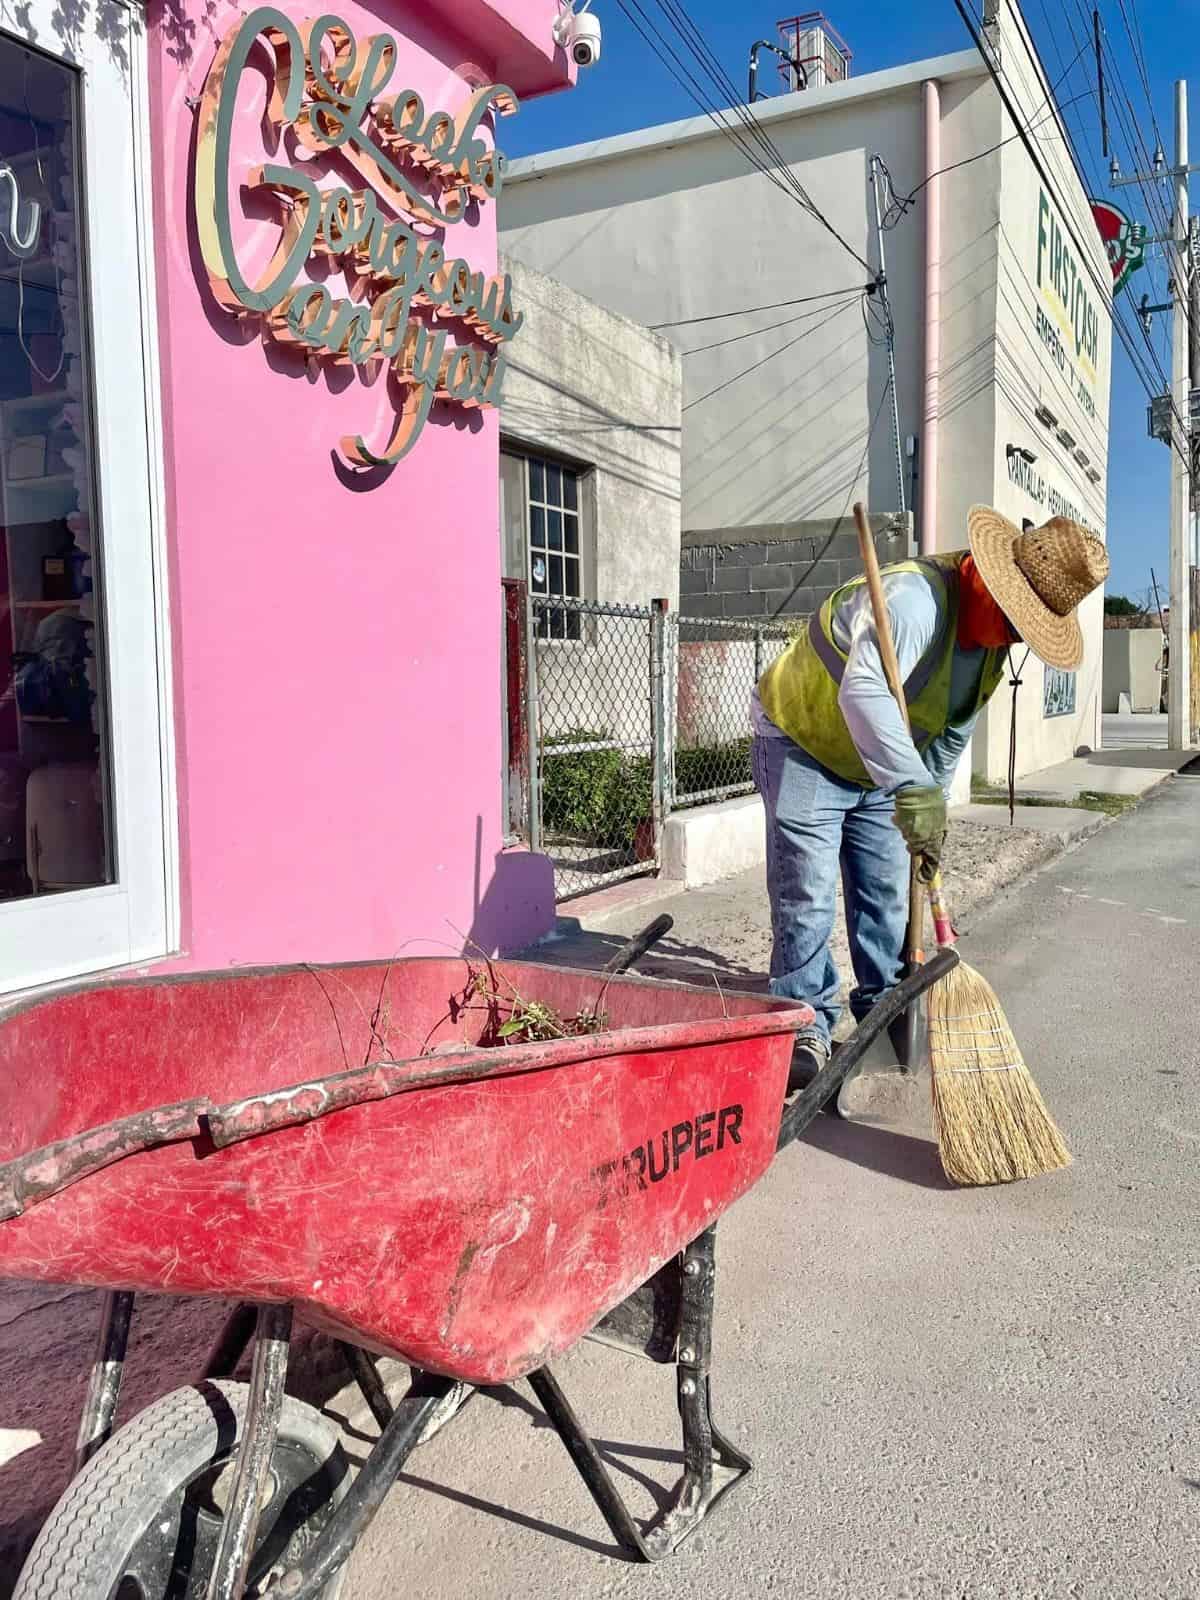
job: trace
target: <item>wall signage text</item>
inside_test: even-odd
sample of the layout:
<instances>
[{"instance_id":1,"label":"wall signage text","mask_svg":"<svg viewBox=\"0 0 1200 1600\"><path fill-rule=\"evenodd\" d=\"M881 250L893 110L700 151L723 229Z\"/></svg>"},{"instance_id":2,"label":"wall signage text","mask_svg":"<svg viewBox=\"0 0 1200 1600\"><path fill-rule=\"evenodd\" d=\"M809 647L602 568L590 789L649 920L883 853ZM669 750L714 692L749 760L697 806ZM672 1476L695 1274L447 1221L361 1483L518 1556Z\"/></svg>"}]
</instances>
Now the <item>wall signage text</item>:
<instances>
[{"instance_id":1,"label":"wall signage text","mask_svg":"<svg viewBox=\"0 0 1200 1600\"><path fill-rule=\"evenodd\" d=\"M1014 452L1008 456L1008 475L1011 482L1018 487L1044 511L1044 521L1056 517L1064 517L1099 535L1100 531L1081 508L1057 488L1049 485L1044 475Z\"/></svg>"},{"instance_id":2,"label":"wall signage text","mask_svg":"<svg viewBox=\"0 0 1200 1600\"><path fill-rule=\"evenodd\" d=\"M359 435L341 439L342 454L355 466L390 465L414 446L437 398L468 408L497 405L506 362L504 347L524 321L513 309L509 275L484 276L446 247L444 232L502 190L503 156L479 135L485 116L515 112L518 98L505 84L478 87L457 112L427 108L414 89L388 92L399 55L396 39L382 33L357 42L348 25L331 15L296 23L271 5L252 10L222 41L206 79L200 105L193 202L199 242L212 294L235 315L259 317L266 336L341 365L370 370L386 367L395 398L395 421L387 441L372 445ZM334 156L351 169L357 182L319 187L309 166L266 160L231 173L232 137L240 80L266 50L271 65L266 120L271 130L266 154L283 149L285 131L312 157ZM247 277L234 244L231 193L237 183L279 212L280 234L273 256L254 282ZM325 278L330 264L342 271L349 292L342 293ZM325 268L311 279L303 270L312 259Z\"/></svg>"},{"instance_id":3,"label":"wall signage text","mask_svg":"<svg viewBox=\"0 0 1200 1600\"><path fill-rule=\"evenodd\" d=\"M1043 303L1036 310L1037 335L1068 382L1084 413L1094 418L1096 411L1092 387L1097 380L1100 320L1094 294L1068 234L1043 190L1039 190L1037 241L1036 283Z\"/></svg>"}]
</instances>

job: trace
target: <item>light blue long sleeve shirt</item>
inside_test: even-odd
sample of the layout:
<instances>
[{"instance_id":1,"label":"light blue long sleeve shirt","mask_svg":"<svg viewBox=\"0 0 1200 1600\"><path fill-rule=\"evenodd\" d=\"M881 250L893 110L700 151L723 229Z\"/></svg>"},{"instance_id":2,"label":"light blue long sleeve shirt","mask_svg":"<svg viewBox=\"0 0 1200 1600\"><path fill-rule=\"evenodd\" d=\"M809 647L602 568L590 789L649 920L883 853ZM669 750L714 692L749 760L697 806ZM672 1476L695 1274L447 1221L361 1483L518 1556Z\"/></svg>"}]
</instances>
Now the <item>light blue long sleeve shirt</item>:
<instances>
[{"instance_id":1,"label":"light blue long sleeve shirt","mask_svg":"<svg viewBox=\"0 0 1200 1600\"><path fill-rule=\"evenodd\" d=\"M951 668L950 720L945 730L930 741L922 755L916 748L885 678L868 590L863 586L855 590L836 610L832 625L834 641L847 658L838 701L854 744L873 783L886 792L935 784L948 791L957 763L971 738L986 651L982 648L966 650L955 643ZM883 573L883 587L902 680L906 680L937 638L938 607L927 581L915 573ZM763 711L756 689L751 703L754 731L767 736L784 736Z\"/></svg>"}]
</instances>

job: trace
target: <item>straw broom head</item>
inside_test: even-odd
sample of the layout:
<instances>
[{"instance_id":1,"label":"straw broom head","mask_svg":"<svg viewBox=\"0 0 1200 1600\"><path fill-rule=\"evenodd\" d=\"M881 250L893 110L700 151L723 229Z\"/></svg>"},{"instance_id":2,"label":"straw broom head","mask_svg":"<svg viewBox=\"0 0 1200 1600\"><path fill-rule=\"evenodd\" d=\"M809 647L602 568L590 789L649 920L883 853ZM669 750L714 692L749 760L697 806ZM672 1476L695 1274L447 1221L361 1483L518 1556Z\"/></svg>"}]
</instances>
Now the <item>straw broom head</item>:
<instances>
[{"instance_id":1,"label":"straw broom head","mask_svg":"<svg viewBox=\"0 0 1200 1600\"><path fill-rule=\"evenodd\" d=\"M960 1185L988 1185L1028 1178L1070 1165L1071 1157L1027 1067L994 991L979 972L962 962L928 992L928 1017L934 1120L942 1163L948 1179Z\"/></svg>"}]
</instances>

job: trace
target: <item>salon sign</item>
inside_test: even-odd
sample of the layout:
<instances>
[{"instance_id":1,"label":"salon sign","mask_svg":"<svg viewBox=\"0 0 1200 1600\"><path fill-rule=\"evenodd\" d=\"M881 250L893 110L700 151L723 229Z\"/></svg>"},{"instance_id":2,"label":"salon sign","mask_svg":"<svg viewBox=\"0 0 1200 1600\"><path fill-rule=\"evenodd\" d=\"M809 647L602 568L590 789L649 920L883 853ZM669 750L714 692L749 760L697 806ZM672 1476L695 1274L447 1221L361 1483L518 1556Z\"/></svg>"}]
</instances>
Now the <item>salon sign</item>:
<instances>
[{"instance_id":1,"label":"salon sign","mask_svg":"<svg viewBox=\"0 0 1200 1600\"><path fill-rule=\"evenodd\" d=\"M392 87L400 54L395 38L383 32L357 41L348 25L332 15L297 23L272 6L251 10L224 38L208 73L200 103L193 204L200 249L212 295L232 315L259 319L264 335L318 359L349 367L389 384L394 414L387 438L342 437L341 452L356 467L396 463L417 443L436 398L466 408L497 405L505 366L505 348L524 320L512 307L510 277L477 272L446 243L455 226L501 192L504 157L484 135L492 115L515 112L518 98L506 85L464 86L464 103L452 109L427 108L415 89ZM233 199L242 188L255 210L266 205L278 220L278 239L270 262L257 272L243 263L234 242ZM243 75L260 84L263 61L269 69L262 158L235 166L232 134ZM333 157L353 180L318 186L319 157ZM290 140L308 156L299 162L282 161Z\"/></svg>"}]
</instances>

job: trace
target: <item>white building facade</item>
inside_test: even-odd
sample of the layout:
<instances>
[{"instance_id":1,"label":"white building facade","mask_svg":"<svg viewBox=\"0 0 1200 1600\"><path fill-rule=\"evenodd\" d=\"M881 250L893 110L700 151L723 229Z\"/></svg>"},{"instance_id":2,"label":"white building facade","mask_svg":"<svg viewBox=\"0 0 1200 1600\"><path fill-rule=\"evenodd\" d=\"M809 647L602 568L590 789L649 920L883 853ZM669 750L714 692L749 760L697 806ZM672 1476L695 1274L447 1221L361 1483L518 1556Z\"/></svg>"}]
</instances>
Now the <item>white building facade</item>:
<instances>
[{"instance_id":1,"label":"white building facade","mask_svg":"<svg viewBox=\"0 0 1200 1600\"><path fill-rule=\"evenodd\" d=\"M845 519L855 498L877 515L915 507L918 548L932 552L963 548L970 504L993 504L1018 525L1065 513L1104 536L1111 327L1111 271L1031 39L1012 7L990 33L997 75L1038 160L1032 158L982 57L972 50L760 102L754 112L839 239L761 174L705 117L516 161L509 169L499 221L506 252L672 340L683 358L682 523L685 538L708 529L763 528ZM1018 699L1017 771L1025 774L1099 744L1103 603L1097 593L1081 609L1088 653L1077 675L1051 674L1030 658ZM898 441L892 426L887 354L868 287L879 261L870 171L873 154L885 161L896 197L883 237L893 319ZM1009 698L1004 690L977 730L972 761L977 774L995 780L1007 771Z\"/></svg>"}]
</instances>

